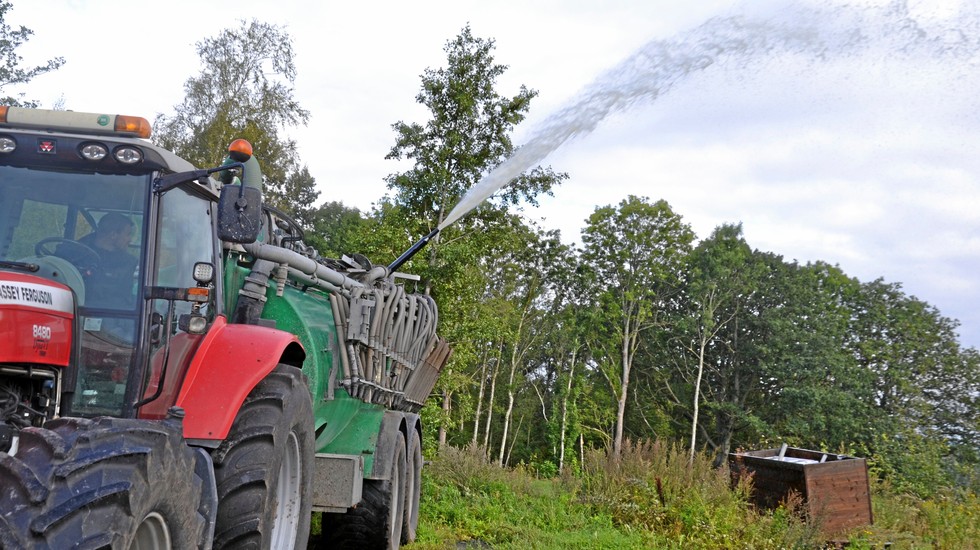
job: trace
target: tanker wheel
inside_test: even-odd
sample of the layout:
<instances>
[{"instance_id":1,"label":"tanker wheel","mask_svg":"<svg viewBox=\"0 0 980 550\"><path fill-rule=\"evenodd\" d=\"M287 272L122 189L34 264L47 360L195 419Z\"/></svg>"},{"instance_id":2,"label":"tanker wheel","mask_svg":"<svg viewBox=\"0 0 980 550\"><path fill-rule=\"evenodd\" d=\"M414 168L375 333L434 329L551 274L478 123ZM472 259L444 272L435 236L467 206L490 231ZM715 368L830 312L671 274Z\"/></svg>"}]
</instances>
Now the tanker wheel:
<instances>
[{"instance_id":1,"label":"tanker wheel","mask_svg":"<svg viewBox=\"0 0 980 550\"><path fill-rule=\"evenodd\" d=\"M405 444L404 437L399 431L394 448L394 453L388 479L382 480L364 480L362 490L362 500L344 514L322 513L323 534L318 549L323 550L338 548L379 549L398 549L401 543L404 514L405 492Z\"/></svg>"},{"instance_id":2,"label":"tanker wheel","mask_svg":"<svg viewBox=\"0 0 980 550\"><path fill-rule=\"evenodd\" d=\"M309 534L311 507L312 460L314 455L313 422L311 398L305 377L298 368L280 364L250 392L239 411L227 437L212 453L218 492L218 507L213 548L299 550L306 549Z\"/></svg>"},{"instance_id":3,"label":"tanker wheel","mask_svg":"<svg viewBox=\"0 0 980 550\"><path fill-rule=\"evenodd\" d=\"M71 418L51 421L42 428L28 428L21 431L16 455L0 454L0 547L9 550L22 549L106 548L128 550L175 550L206 546L209 536L206 499L202 498L206 485L195 473L195 452L184 443L180 424L173 421L149 421L101 418L94 421Z\"/></svg>"},{"instance_id":4,"label":"tanker wheel","mask_svg":"<svg viewBox=\"0 0 980 550\"><path fill-rule=\"evenodd\" d=\"M406 467L405 500L401 543L412 543L416 539L419 514L419 505L421 493L421 476L423 463L420 434L414 429L410 429Z\"/></svg>"}]
</instances>

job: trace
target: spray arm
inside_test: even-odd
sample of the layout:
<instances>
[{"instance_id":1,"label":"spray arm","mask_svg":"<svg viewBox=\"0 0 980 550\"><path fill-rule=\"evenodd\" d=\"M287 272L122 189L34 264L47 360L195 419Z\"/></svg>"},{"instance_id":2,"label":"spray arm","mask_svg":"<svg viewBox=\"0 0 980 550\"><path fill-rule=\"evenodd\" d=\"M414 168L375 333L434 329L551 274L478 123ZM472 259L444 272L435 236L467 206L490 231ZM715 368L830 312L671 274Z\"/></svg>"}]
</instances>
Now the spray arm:
<instances>
[{"instance_id":1,"label":"spray arm","mask_svg":"<svg viewBox=\"0 0 980 550\"><path fill-rule=\"evenodd\" d=\"M393 272L400 267L426 246L426 244L440 232L440 228L434 229L428 234L415 243L388 266L388 271Z\"/></svg>"}]
</instances>

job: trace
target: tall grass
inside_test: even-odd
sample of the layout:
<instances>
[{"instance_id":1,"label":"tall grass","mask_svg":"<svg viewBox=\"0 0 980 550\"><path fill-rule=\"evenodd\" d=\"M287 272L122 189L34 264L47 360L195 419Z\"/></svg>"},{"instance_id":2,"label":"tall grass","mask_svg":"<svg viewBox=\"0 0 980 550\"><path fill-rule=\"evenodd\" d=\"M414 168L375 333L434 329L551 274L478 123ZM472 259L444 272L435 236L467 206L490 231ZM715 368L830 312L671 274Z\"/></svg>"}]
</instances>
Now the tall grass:
<instances>
[{"instance_id":1,"label":"tall grass","mask_svg":"<svg viewBox=\"0 0 980 550\"><path fill-rule=\"evenodd\" d=\"M576 502L576 498L554 481L537 479L523 469L506 470L489 463L484 453L477 446L464 449L447 448L425 468L422 487L423 495L420 510L419 540L410 548L455 548L459 544L472 548L491 547L497 549L648 548L648 540L644 534L624 532L614 527L611 518L602 514L595 514L588 508Z\"/></svg>"},{"instance_id":2,"label":"tall grass","mask_svg":"<svg viewBox=\"0 0 980 550\"><path fill-rule=\"evenodd\" d=\"M460 543L473 547L554 549L577 548L777 548L808 547L813 535L795 515L782 509L773 514L755 514L745 503L747 487L730 488L727 473L712 468L708 459L701 456L689 467L686 455L678 448L647 442L626 445L622 457L617 462L596 451L587 456L581 473L555 480L539 479L523 468L505 470L489 463L480 448L446 449L428 465L424 478L419 541L411 548L448 548Z\"/></svg>"},{"instance_id":3,"label":"tall grass","mask_svg":"<svg viewBox=\"0 0 980 550\"><path fill-rule=\"evenodd\" d=\"M768 549L833 547L796 512L801 502L791 500L773 512L759 512L747 503L749 487L744 484L731 488L728 470L712 468L710 457L697 455L692 464L683 448L666 442L627 442L618 461L598 450L587 454L579 472L554 479L542 479L526 468L504 469L491 464L481 448L445 449L424 469L419 540L409 547L413 550L454 548L535 549L607 549L647 548ZM980 501L974 493L951 494L928 499L894 490L889 484L877 484L873 489L874 525L853 530L833 543L846 542L848 549L909 548L969 549L980 548Z\"/></svg>"},{"instance_id":4,"label":"tall grass","mask_svg":"<svg viewBox=\"0 0 980 550\"><path fill-rule=\"evenodd\" d=\"M744 483L732 489L727 470L713 468L709 456L697 454L691 462L686 451L676 445L653 441L625 442L619 460L595 450L585 461L579 492L581 500L588 503L595 509L610 513L615 526L625 529L641 529L650 532L658 548L809 548L816 543L815 534L792 509L797 503L792 503L771 513L756 513L747 503L749 487Z\"/></svg>"},{"instance_id":5,"label":"tall grass","mask_svg":"<svg viewBox=\"0 0 980 550\"><path fill-rule=\"evenodd\" d=\"M851 534L850 542L855 549L880 548L887 544L894 550L926 548L952 550L971 550L980 548L980 499L975 493L944 490L932 498L923 498L912 493L895 491L889 482L876 484L873 501L874 525L858 530Z\"/></svg>"}]
</instances>

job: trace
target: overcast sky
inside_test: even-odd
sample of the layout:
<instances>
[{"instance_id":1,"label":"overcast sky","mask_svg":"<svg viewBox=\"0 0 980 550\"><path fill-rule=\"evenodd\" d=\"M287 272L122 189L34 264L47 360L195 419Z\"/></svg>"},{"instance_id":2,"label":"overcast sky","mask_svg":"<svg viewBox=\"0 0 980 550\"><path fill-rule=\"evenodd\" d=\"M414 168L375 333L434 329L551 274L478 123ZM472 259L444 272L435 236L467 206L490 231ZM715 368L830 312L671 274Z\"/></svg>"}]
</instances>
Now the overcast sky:
<instances>
[{"instance_id":1,"label":"overcast sky","mask_svg":"<svg viewBox=\"0 0 980 550\"><path fill-rule=\"evenodd\" d=\"M444 45L469 23L475 36L496 40L495 60L510 67L498 83L498 92L513 96L522 83L540 92L515 140L522 144L554 112L575 101L580 90L651 42L684 43L686 34L710 18L745 14L750 22L769 20L792 35L817 20L820 29L866 36L865 46L852 51L797 52L736 57L678 79L666 94L609 116L589 135L571 140L543 161L571 178L529 215L562 232L568 242L578 242L583 221L597 205L615 204L630 194L667 200L703 238L721 223L741 221L750 246L802 262L823 260L866 282L882 276L962 322L961 339L966 346L980 346L980 182L980 161L975 151L980 125L977 100L980 54L968 42L978 34L977 9L957 0L864 1L870 9L840 8L835 0L804 3L817 11L802 15L785 1L752 1L749 8L735 1L615 0L374 1L360 2L172 0L164 4L114 0L14 0L6 22L29 27L36 33L21 51L26 64L61 55L68 61L59 71L37 78L24 92L49 107L62 98L66 109L156 117L182 101L184 80L200 71L194 43L252 17L284 26L294 39L298 72L295 95L312 116L308 127L290 131L321 192L321 198L365 209L385 193L383 177L406 167L383 159L394 143L393 122L425 122L427 114L415 101L423 70L445 65ZM762 31L744 28L747 39Z\"/></svg>"}]
</instances>

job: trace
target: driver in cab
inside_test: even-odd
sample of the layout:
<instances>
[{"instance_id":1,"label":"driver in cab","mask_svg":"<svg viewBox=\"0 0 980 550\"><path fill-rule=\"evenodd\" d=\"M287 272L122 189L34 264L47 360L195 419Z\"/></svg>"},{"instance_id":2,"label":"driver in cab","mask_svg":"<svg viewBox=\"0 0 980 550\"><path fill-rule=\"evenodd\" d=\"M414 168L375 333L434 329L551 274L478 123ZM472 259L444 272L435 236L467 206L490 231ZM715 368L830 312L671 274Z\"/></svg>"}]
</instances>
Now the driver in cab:
<instances>
[{"instance_id":1,"label":"driver in cab","mask_svg":"<svg viewBox=\"0 0 980 550\"><path fill-rule=\"evenodd\" d=\"M99 221L95 231L81 238L78 242L88 247L100 256L100 265L86 282L86 287L92 298L93 305L128 305L138 260L127 251L135 231L135 224L127 217L118 213L112 212L104 215Z\"/></svg>"}]
</instances>

